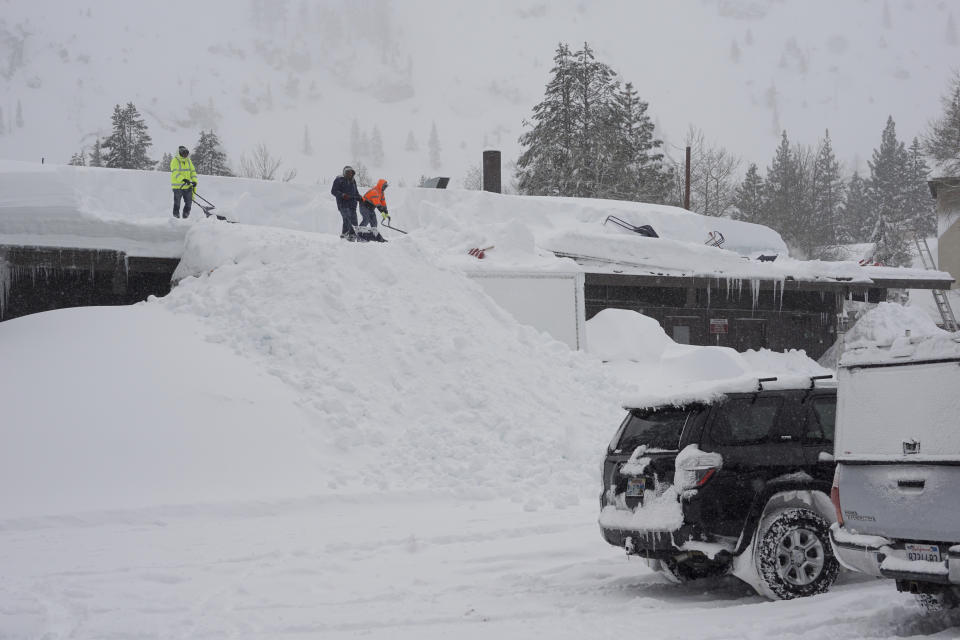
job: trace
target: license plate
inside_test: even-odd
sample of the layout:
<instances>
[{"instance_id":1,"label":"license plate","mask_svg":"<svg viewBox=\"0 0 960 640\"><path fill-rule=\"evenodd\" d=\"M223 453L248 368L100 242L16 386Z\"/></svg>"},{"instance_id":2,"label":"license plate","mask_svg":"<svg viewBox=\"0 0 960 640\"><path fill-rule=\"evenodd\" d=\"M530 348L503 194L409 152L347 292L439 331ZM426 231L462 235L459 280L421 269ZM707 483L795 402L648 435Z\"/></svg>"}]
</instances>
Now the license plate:
<instances>
[{"instance_id":1,"label":"license plate","mask_svg":"<svg viewBox=\"0 0 960 640\"><path fill-rule=\"evenodd\" d=\"M633 477L629 478L628 477L626 495L628 497L642 497L645 487L645 478L641 477Z\"/></svg>"},{"instance_id":2,"label":"license plate","mask_svg":"<svg viewBox=\"0 0 960 640\"><path fill-rule=\"evenodd\" d=\"M920 561L941 562L940 548L936 545L908 543L904 545L907 559L911 561L922 560Z\"/></svg>"}]
</instances>

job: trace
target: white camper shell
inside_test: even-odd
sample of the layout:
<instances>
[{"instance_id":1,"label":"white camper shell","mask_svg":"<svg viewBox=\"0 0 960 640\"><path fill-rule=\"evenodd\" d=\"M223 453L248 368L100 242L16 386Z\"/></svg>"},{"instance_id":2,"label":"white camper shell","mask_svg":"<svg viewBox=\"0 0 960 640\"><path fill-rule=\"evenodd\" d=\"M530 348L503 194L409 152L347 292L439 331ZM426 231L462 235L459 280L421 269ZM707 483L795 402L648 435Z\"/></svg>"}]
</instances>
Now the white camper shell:
<instances>
[{"instance_id":1,"label":"white camper shell","mask_svg":"<svg viewBox=\"0 0 960 640\"><path fill-rule=\"evenodd\" d=\"M960 605L960 561L960 363L960 334L945 334L913 339L907 334L888 346L859 349L845 353L840 365L835 446L837 467L832 495L841 521L832 526L831 539L837 559L847 568L896 580L899 590L943 598Z\"/></svg>"}]
</instances>

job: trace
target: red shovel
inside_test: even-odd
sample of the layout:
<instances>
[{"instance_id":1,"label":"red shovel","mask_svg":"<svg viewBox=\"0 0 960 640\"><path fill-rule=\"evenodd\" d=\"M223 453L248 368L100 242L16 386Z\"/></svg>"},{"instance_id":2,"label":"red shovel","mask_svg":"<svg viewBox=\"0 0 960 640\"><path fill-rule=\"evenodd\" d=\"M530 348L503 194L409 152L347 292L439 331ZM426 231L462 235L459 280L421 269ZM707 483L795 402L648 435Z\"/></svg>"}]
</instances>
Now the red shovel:
<instances>
[{"instance_id":1,"label":"red shovel","mask_svg":"<svg viewBox=\"0 0 960 640\"><path fill-rule=\"evenodd\" d=\"M485 248L472 248L468 251L469 255L474 256L479 259L483 259L485 256L485 252L493 249L495 246L490 246Z\"/></svg>"}]
</instances>

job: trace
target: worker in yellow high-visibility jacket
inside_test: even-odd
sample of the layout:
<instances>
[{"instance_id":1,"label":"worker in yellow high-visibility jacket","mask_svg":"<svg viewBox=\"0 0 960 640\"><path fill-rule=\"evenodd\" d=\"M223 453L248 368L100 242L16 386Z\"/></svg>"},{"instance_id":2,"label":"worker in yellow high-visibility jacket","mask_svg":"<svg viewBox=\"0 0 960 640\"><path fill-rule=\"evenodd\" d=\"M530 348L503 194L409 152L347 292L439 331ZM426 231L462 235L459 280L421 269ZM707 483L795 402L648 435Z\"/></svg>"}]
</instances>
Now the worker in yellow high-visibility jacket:
<instances>
[{"instance_id":1,"label":"worker in yellow high-visibility jacket","mask_svg":"<svg viewBox=\"0 0 960 640\"><path fill-rule=\"evenodd\" d=\"M188 218L191 209L193 194L197 185L197 174L187 148L181 145L178 150L178 155L172 158L170 163L171 181L174 196L173 217L181 218L180 207L180 201L184 202L182 218Z\"/></svg>"}]
</instances>

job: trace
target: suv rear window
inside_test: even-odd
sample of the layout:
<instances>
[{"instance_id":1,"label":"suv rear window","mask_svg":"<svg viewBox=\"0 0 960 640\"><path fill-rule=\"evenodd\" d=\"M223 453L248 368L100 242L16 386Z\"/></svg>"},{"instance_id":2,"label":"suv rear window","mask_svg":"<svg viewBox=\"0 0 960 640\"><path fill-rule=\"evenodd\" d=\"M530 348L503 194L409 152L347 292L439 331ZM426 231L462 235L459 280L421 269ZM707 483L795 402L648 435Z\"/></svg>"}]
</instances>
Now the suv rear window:
<instances>
[{"instance_id":1,"label":"suv rear window","mask_svg":"<svg viewBox=\"0 0 960 640\"><path fill-rule=\"evenodd\" d=\"M704 411L704 407L687 407L681 408L669 407L656 409L631 410L621 426L619 440L614 448L622 450L633 449L641 445L656 449L678 450L683 428Z\"/></svg>"},{"instance_id":2,"label":"suv rear window","mask_svg":"<svg viewBox=\"0 0 960 640\"><path fill-rule=\"evenodd\" d=\"M821 443L833 443L834 433L836 409L836 402L835 398L819 398L812 401L813 416L808 417L805 438L808 442Z\"/></svg>"},{"instance_id":3,"label":"suv rear window","mask_svg":"<svg viewBox=\"0 0 960 640\"><path fill-rule=\"evenodd\" d=\"M722 405L717 419L714 423L711 432L712 439L719 445L736 445L761 442L767 439L775 422L776 416L782 402L781 398L732 398Z\"/></svg>"}]
</instances>

